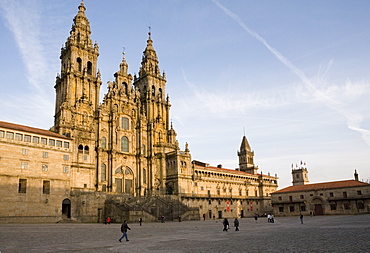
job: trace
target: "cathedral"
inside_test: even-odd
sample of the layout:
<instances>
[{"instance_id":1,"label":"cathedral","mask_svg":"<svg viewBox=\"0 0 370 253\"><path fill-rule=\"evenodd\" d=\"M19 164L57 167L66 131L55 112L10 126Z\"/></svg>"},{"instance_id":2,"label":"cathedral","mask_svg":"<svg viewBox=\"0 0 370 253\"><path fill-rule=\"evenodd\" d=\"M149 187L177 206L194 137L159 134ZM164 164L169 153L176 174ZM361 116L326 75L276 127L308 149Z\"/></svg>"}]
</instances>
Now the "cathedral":
<instances>
[{"instance_id":1,"label":"cathedral","mask_svg":"<svg viewBox=\"0 0 370 253\"><path fill-rule=\"evenodd\" d=\"M78 7L78 12L74 19L70 34L61 50L61 72L57 76L54 88L56 93L54 125L49 131L0 121L0 193L5 197L0 200L0 222L56 222L68 220L83 222L102 222L105 217L110 216L115 221L144 219L154 221L163 215L172 221L181 217L185 220L242 217L251 216L272 211L271 195L277 188L277 176L265 175L258 172L258 167L254 165L254 153L244 135L238 154L239 160L239 169L227 169L219 165L215 167L203 162L192 160L188 145L181 151L170 117L171 104L166 91L166 75L160 70L158 58L149 32L138 75L128 74L128 66L124 54L113 82L108 82L108 90L102 99L99 95L102 82L100 72L97 67L99 52L98 43L92 44L90 25L85 13L86 9L83 2Z\"/></svg>"}]
</instances>

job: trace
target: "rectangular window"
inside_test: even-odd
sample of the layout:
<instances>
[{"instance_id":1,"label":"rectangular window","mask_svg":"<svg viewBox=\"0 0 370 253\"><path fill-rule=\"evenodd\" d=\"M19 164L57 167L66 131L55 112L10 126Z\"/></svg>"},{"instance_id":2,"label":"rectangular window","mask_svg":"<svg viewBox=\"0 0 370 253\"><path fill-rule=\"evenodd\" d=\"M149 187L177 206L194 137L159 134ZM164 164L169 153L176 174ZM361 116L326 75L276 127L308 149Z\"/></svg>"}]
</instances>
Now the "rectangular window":
<instances>
[{"instance_id":1,"label":"rectangular window","mask_svg":"<svg viewBox=\"0 0 370 253\"><path fill-rule=\"evenodd\" d=\"M21 162L21 168L24 169L28 169L28 162Z\"/></svg>"},{"instance_id":2,"label":"rectangular window","mask_svg":"<svg viewBox=\"0 0 370 253\"><path fill-rule=\"evenodd\" d=\"M279 195L278 200L281 201L282 199L281 195L280 197Z\"/></svg>"},{"instance_id":3,"label":"rectangular window","mask_svg":"<svg viewBox=\"0 0 370 253\"><path fill-rule=\"evenodd\" d=\"M64 148L69 148L69 142L64 142Z\"/></svg>"},{"instance_id":4,"label":"rectangular window","mask_svg":"<svg viewBox=\"0 0 370 253\"><path fill-rule=\"evenodd\" d=\"M58 141L57 139L56 143L56 147L62 147L62 141Z\"/></svg>"},{"instance_id":5,"label":"rectangular window","mask_svg":"<svg viewBox=\"0 0 370 253\"><path fill-rule=\"evenodd\" d=\"M1 130L0 133L0 137L3 138L4 138L4 136L5 132Z\"/></svg>"},{"instance_id":6,"label":"rectangular window","mask_svg":"<svg viewBox=\"0 0 370 253\"><path fill-rule=\"evenodd\" d=\"M31 136L29 135L25 135L24 137L24 141L27 142L31 142Z\"/></svg>"},{"instance_id":7,"label":"rectangular window","mask_svg":"<svg viewBox=\"0 0 370 253\"><path fill-rule=\"evenodd\" d=\"M350 208L350 204L348 203L344 203L344 208L345 210L349 210Z\"/></svg>"},{"instance_id":8,"label":"rectangular window","mask_svg":"<svg viewBox=\"0 0 370 253\"><path fill-rule=\"evenodd\" d=\"M69 167L68 166L64 166L63 169L63 173L69 173Z\"/></svg>"},{"instance_id":9,"label":"rectangular window","mask_svg":"<svg viewBox=\"0 0 370 253\"><path fill-rule=\"evenodd\" d=\"M300 211L304 212L305 210L306 212L306 206L300 206Z\"/></svg>"},{"instance_id":10,"label":"rectangular window","mask_svg":"<svg viewBox=\"0 0 370 253\"><path fill-rule=\"evenodd\" d=\"M331 211L332 210L336 210L337 209L337 205L335 204L330 204Z\"/></svg>"},{"instance_id":11,"label":"rectangular window","mask_svg":"<svg viewBox=\"0 0 370 253\"><path fill-rule=\"evenodd\" d=\"M28 155L28 149L22 149L22 155Z\"/></svg>"},{"instance_id":12,"label":"rectangular window","mask_svg":"<svg viewBox=\"0 0 370 253\"><path fill-rule=\"evenodd\" d=\"M362 195L362 193L360 189L358 192L357 190L357 195Z\"/></svg>"},{"instance_id":13,"label":"rectangular window","mask_svg":"<svg viewBox=\"0 0 370 253\"><path fill-rule=\"evenodd\" d=\"M63 155L63 160L68 161L69 159L69 155Z\"/></svg>"},{"instance_id":14,"label":"rectangular window","mask_svg":"<svg viewBox=\"0 0 370 253\"><path fill-rule=\"evenodd\" d=\"M43 194L50 194L50 181L45 181L47 180L43 181Z\"/></svg>"},{"instance_id":15,"label":"rectangular window","mask_svg":"<svg viewBox=\"0 0 370 253\"><path fill-rule=\"evenodd\" d=\"M33 136L32 141L34 143L39 143L39 140L40 138L36 136Z\"/></svg>"},{"instance_id":16,"label":"rectangular window","mask_svg":"<svg viewBox=\"0 0 370 253\"><path fill-rule=\"evenodd\" d=\"M48 165L47 164L43 164L42 167L42 171L48 171Z\"/></svg>"},{"instance_id":17,"label":"rectangular window","mask_svg":"<svg viewBox=\"0 0 370 253\"><path fill-rule=\"evenodd\" d=\"M279 212L284 212L284 207L279 207Z\"/></svg>"},{"instance_id":18,"label":"rectangular window","mask_svg":"<svg viewBox=\"0 0 370 253\"><path fill-rule=\"evenodd\" d=\"M14 139L14 133L12 132L6 132L6 138L9 139Z\"/></svg>"},{"instance_id":19,"label":"rectangular window","mask_svg":"<svg viewBox=\"0 0 370 253\"><path fill-rule=\"evenodd\" d=\"M242 190L239 190L239 196L242 196Z\"/></svg>"},{"instance_id":20,"label":"rectangular window","mask_svg":"<svg viewBox=\"0 0 370 253\"><path fill-rule=\"evenodd\" d=\"M51 139L49 139L49 145L51 146L55 146L55 140Z\"/></svg>"},{"instance_id":21,"label":"rectangular window","mask_svg":"<svg viewBox=\"0 0 370 253\"><path fill-rule=\"evenodd\" d=\"M246 190L246 196L249 196L249 192L250 191Z\"/></svg>"},{"instance_id":22,"label":"rectangular window","mask_svg":"<svg viewBox=\"0 0 370 253\"><path fill-rule=\"evenodd\" d=\"M217 189L217 195L220 195L220 189Z\"/></svg>"},{"instance_id":23,"label":"rectangular window","mask_svg":"<svg viewBox=\"0 0 370 253\"><path fill-rule=\"evenodd\" d=\"M360 202L357 204L359 210L360 209L364 209L365 207L364 203L362 202Z\"/></svg>"},{"instance_id":24,"label":"rectangular window","mask_svg":"<svg viewBox=\"0 0 370 253\"><path fill-rule=\"evenodd\" d=\"M334 195L333 192L330 192L329 195L331 197L335 196Z\"/></svg>"},{"instance_id":25,"label":"rectangular window","mask_svg":"<svg viewBox=\"0 0 370 253\"><path fill-rule=\"evenodd\" d=\"M201 185L201 191L205 190L204 189L203 185L202 187Z\"/></svg>"},{"instance_id":26,"label":"rectangular window","mask_svg":"<svg viewBox=\"0 0 370 253\"><path fill-rule=\"evenodd\" d=\"M304 199L304 196L302 195L300 195L300 199Z\"/></svg>"},{"instance_id":27,"label":"rectangular window","mask_svg":"<svg viewBox=\"0 0 370 253\"><path fill-rule=\"evenodd\" d=\"M43 152L43 157L46 158L48 157L48 152Z\"/></svg>"},{"instance_id":28,"label":"rectangular window","mask_svg":"<svg viewBox=\"0 0 370 253\"><path fill-rule=\"evenodd\" d=\"M23 134L16 133L15 136L15 140L22 141L23 139Z\"/></svg>"},{"instance_id":29,"label":"rectangular window","mask_svg":"<svg viewBox=\"0 0 370 253\"><path fill-rule=\"evenodd\" d=\"M47 138L41 138L41 144L46 145L47 143Z\"/></svg>"},{"instance_id":30,"label":"rectangular window","mask_svg":"<svg viewBox=\"0 0 370 253\"><path fill-rule=\"evenodd\" d=\"M290 212L294 212L294 206L290 206L290 208L289 206Z\"/></svg>"},{"instance_id":31,"label":"rectangular window","mask_svg":"<svg viewBox=\"0 0 370 253\"><path fill-rule=\"evenodd\" d=\"M289 201L293 201L292 196L289 196Z\"/></svg>"},{"instance_id":32,"label":"rectangular window","mask_svg":"<svg viewBox=\"0 0 370 253\"><path fill-rule=\"evenodd\" d=\"M27 179L19 179L19 182L18 193L26 193L27 183Z\"/></svg>"},{"instance_id":33,"label":"rectangular window","mask_svg":"<svg viewBox=\"0 0 370 253\"><path fill-rule=\"evenodd\" d=\"M343 192L343 198L347 198L347 192Z\"/></svg>"},{"instance_id":34,"label":"rectangular window","mask_svg":"<svg viewBox=\"0 0 370 253\"><path fill-rule=\"evenodd\" d=\"M147 175L146 170L147 169L143 169L143 183L146 184L147 182L147 178L145 177L147 177L146 173Z\"/></svg>"}]
</instances>

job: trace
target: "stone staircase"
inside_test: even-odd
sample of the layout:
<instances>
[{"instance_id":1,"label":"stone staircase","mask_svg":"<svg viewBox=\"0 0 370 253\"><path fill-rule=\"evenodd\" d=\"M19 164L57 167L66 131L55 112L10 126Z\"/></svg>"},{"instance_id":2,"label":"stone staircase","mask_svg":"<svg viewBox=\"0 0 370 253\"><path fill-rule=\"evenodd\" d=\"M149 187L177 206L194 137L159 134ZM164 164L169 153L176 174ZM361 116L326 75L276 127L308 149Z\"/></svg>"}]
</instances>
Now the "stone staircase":
<instances>
[{"instance_id":1,"label":"stone staircase","mask_svg":"<svg viewBox=\"0 0 370 253\"><path fill-rule=\"evenodd\" d=\"M189 207L181 202L174 196L163 195L165 196L137 197L125 201L117 202L117 200L111 199L107 200L105 204L105 216L109 216L116 222L121 222L125 220L132 222L141 218L145 221L159 221L161 216L164 216L166 221L172 221L177 220L180 215L182 220L199 220L199 209Z\"/></svg>"}]
</instances>

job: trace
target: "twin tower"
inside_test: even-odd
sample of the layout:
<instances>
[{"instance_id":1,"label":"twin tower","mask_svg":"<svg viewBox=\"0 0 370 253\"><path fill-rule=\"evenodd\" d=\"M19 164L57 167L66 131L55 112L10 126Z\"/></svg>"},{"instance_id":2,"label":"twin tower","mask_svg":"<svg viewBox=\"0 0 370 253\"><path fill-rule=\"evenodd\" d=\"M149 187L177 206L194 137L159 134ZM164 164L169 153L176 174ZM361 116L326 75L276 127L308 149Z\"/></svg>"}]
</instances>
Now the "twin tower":
<instances>
[{"instance_id":1,"label":"twin tower","mask_svg":"<svg viewBox=\"0 0 370 253\"><path fill-rule=\"evenodd\" d=\"M170 122L170 102L165 90L166 82L166 75L160 71L158 58L149 32L146 47L144 51L138 76L128 75L128 65L124 56L118 70L114 75L115 80L108 83L108 90L101 104L99 95L102 82L99 69L97 67L99 52L98 44L93 44L90 37L91 33L90 25L85 13L86 9L83 2L78 6L78 12L74 19L70 34L61 50L61 73L57 76L55 85L56 97L54 131L73 139L72 169L77 173L76 182L81 182L80 188L87 188L91 190L124 193L137 196L145 196L155 194L175 193L179 191L178 186L179 179L189 176L185 172L190 171L191 163L191 157L187 146L184 151L180 151L175 131ZM244 136L239 154L240 170L254 174L257 170L253 163L253 154Z\"/></svg>"}]
</instances>

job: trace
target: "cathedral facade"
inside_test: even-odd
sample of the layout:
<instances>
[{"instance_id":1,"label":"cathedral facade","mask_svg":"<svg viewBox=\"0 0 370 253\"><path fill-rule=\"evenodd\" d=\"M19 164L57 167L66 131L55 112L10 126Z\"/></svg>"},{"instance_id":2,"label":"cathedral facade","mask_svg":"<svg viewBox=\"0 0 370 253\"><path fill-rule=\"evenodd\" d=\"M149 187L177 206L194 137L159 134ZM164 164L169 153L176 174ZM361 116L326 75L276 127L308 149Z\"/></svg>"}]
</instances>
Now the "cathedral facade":
<instances>
[{"instance_id":1,"label":"cathedral facade","mask_svg":"<svg viewBox=\"0 0 370 253\"><path fill-rule=\"evenodd\" d=\"M85 13L86 8L82 2L74 19L70 34L61 50L61 73L57 76L55 86L56 95L54 125L50 131L0 121L0 147L2 152L0 160L0 192L12 192L11 200L0 208L0 220L5 222L18 221L57 221L61 219L72 219L80 221L99 222L106 216L110 216L117 221L124 219L133 220L139 217L144 217L148 220L155 220L158 216L165 215L173 219L181 216L188 219L234 217L242 217L271 211L271 193L277 189L277 176L258 174L258 169L254 164L254 153L251 149L247 139L243 137L239 153L239 168L234 170L226 169L221 166L213 167L203 162L193 161L187 143L184 150L180 150L176 133L170 120L170 101L166 93L166 74L160 71L158 59L150 33L143 54L140 69L137 76L128 73L128 66L124 54L113 82L108 82L108 90L101 101L99 95L102 82L98 67L99 45L92 43L90 25ZM32 216L18 209L33 209ZM39 166L49 165L50 169L38 171ZM22 149L33 155L33 159L24 154ZM42 157L45 152L53 156ZM47 205L48 209L39 210ZM23 137L16 139L16 135ZM32 184L32 190L28 189Z\"/></svg>"}]
</instances>

